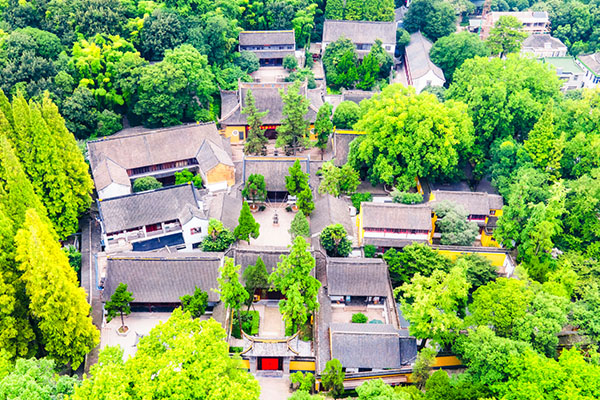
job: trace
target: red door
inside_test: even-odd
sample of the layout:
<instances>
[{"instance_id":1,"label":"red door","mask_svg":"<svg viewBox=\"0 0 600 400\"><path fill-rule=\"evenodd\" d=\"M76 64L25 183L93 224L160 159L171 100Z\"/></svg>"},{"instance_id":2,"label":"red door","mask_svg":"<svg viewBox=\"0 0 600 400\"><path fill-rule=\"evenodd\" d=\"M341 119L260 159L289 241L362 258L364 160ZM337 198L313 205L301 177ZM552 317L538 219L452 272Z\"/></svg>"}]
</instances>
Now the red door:
<instances>
[{"instance_id":1,"label":"red door","mask_svg":"<svg viewBox=\"0 0 600 400\"><path fill-rule=\"evenodd\" d=\"M260 359L261 363L261 365L259 365L259 369L264 370L279 370L279 358L268 358L264 357Z\"/></svg>"}]
</instances>

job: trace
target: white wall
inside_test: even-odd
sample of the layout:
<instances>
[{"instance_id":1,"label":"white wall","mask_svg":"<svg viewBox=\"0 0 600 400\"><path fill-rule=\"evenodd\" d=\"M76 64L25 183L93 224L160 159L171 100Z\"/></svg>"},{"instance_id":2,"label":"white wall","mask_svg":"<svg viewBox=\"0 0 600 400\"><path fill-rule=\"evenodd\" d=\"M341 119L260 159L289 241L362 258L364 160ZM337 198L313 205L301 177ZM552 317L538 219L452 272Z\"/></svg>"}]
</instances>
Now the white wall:
<instances>
[{"instance_id":1,"label":"white wall","mask_svg":"<svg viewBox=\"0 0 600 400\"><path fill-rule=\"evenodd\" d=\"M107 199L124 195L131 194L131 186L127 186L112 182L109 186L108 186L98 192L99 199Z\"/></svg>"},{"instance_id":2,"label":"white wall","mask_svg":"<svg viewBox=\"0 0 600 400\"><path fill-rule=\"evenodd\" d=\"M186 246L186 250L192 250L194 244L201 242L203 238L207 236L208 228L208 220L195 217L182 226L182 232ZM191 231L193 228L200 229L200 233L192 234Z\"/></svg>"},{"instance_id":3,"label":"white wall","mask_svg":"<svg viewBox=\"0 0 600 400\"><path fill-rule=\"evenodd\" d=\"M443 86L445 80L438 77L433 71L429 71L427 74L417 79L413 79L413 83L412 86L415 87L417 93L420 93L429 83L431 87L432 86Z\"/></svg>"}]
</instances>

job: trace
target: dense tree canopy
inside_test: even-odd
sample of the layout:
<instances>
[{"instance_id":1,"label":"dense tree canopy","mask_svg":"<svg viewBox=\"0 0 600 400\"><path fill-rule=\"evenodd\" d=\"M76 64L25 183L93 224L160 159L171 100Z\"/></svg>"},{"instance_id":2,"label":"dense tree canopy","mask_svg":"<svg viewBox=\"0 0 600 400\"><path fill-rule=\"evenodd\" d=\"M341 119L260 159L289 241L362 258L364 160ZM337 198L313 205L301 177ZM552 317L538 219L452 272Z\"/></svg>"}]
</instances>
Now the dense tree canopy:
<instances>
[{"instance_id":1,"label":"dense tree canopy","mask_svg":"<svg viewBox=\"0 0 600 400\"><path fill-rule=\"evenodd\" d=\"M431 60L443 70L446 80L448 84L452 82L454 73L463 63L466 60L479 56L483 57L488 56L490 52L484 42L481 41L477 35L467 32L462 32L458 33L453 33L447 36L441 38L435 42L430 51Z\"/></svg>"}]
</instances>

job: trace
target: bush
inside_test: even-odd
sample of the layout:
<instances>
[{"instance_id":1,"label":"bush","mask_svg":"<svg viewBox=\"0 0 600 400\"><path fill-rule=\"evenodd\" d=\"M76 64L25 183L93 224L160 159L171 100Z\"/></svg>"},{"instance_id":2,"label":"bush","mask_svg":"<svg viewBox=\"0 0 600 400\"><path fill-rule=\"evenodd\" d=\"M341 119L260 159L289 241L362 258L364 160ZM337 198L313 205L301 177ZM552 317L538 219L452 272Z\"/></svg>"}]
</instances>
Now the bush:
<instances>
[{"instance_id":1,"label":"bush","mask_svg":"<svg viewBox=\"0 0 600 400\"><path fill-rule=\"evenodd\" d=\"M112 134L122 129L123 127L121 122L122 116L109 110L105 110L98 114L98 119L96 133L99 136L107 136Z\"/></svg>"},{"instance_id":2,"label":"bush","mask_svg":"<svg viewBox=\"0 0 600 400\"><path fill-rule=\"evenodd\" d=\"M243 351L243 347L231 346L229 348L229 352L232 353L241 353Z\"/></svg>"},{"instance_id":3,"label":"bush","mask_svg":"<svg viewBox=\"0 0 600 400\"><path fill-rule=\"evenodd\" d=\"M257 335L259 330L259 315L258 311L242 311L240 312L242 323L242 330L247 334L253 336ZM237 314L234 314L232 325L232 336L239 339L241 338L241 334L239 328L239 323L237 318Z\"/></svg>"},{"instance_id":4,"label":"bush","mask_svg":"<svg viewBox=\"0 0 600 400\"><path fill-rule=\"evenodd\" d=\"M294 82L299 81L303 82L306 80L308 81L307 84L308 89L312 89L316 88L316 83L315 79L314 74L310 68L304 68L299 70L290 72L290 74L285 79L286 82Z\"/></svg>"},{"instance_id":5,"label":"bush","mask_svg":"<svg viewBox=\"0 0 600 400\"><path fill-rule=\"evenodd\" d=\"M351 101L342 101L337 107L334 113L333 118L333 123L336 129L353 129L354 124L357 122L360 116L360 110L359 105Z\"/></svg>"},{"instance_id":6,"label":"bush","mask_svg":"<svg viewBox=\"0 0 600 400\"><path fill-rule=\"evenodd\" d=\"M356 313L352 315L351 323L367 323L368 321L368 319L364 314L360 313Z\"/></svg>"},{"instance_id":7,"label":"bush","mask_svg":"<svg viewBox=\"0 0 600 400\"><path fill-rule=\"evenodd\" d=\"M242 70L249 74L258 70L260 66L259 58L255 53L248 51L241 51L239 57L235 61L237 65Z\"/></svg>"},{"instance_id":8,"label":"bush","mask_svg":"<svg viewBox=\"0 0 600 400\"><path fill-rule=\"evenodd\" d=\"M182 171L175 173L175 184L177 185L192 182L195 187L199 189L203 187L202 181L202 177L199 175L195 175L187 169L183 169Z\"/></svg>"},{"instance_id":9,"label":"bush","mask_svg":"<svg viewBox=\"0 0 600 400\"><path fill-rule=\"evenodd\" d=\"M284 57L283 62L283 67L289 71L295 70L298 66L298 62L295 56L296 55L289 54Z\"/></svg>"},{"instance_id":10,"label":"bush","mask_svg":"<svg viewBox=\"0 0 600 400\"><path fill-rule=\"evenodd\" d=\"M305 68L312 68L314 64L314 61L311 53L307 50L305 52Z\"/></svg>"},{"instance_id":11,"label":"bush","mask_svg":"<svg viewBox=\"0 0 600 400\"><path fill-rule=\"evenodd\" d=\"M133 186L133 191L137 193L137 192L141 192L160 188L164 185L160 182L154 177L149 176L147 177L142 177L135 180Z\"/></svg>"},{"instance_id":12,"label":"bush","mask_svg":"<svg viewBox=\"0 0 600 400\"><path fill-rule=\"evenodd\" d=\"M415 192L416 193L399 191L395 187L391 193L392 198L395 203L410 204L415 204L420 203L424 200L422 194Z\"/></svg>"},{"instance_id":13,"label":"bush","mask_svg":"<svg viewBox=\"0 0 600 400\"><path fill-rule=\"evenodd\" d=\"M315 378L313 373L308 373L296 372L290 375L290 381L294 384L298 384L298 391L312 392L315 386Z\"/></svg>"},{"instance_id":14,"label":"bush","mask_svg":"<svg viewBox=\"0 0 600 400\"><path fill-rule=\"evenodd\" d=\"M292 220L289 232L293 240L297 236L301 236L307 238L310 236L310 230L309 223L305 216L301 210L299 210L294 217L294 219Z\"/></svg>"},{"instance_id":15,"label":"bush","mask_svg":"<svg viewBox=\"0 0 600 400\"><path fill-rule=\"evenodd\" d=\"M352 250L352 244L347 237L347 233L344 227L340 224L336 224L325 227L320 236L320 242L329 257L347 257Z\"/></svg>"},{"instance_id":16,"label":"bush","mask_svg":"<svg viewBox=\"0 0 600 400\"><path fill-rule=\"evenodd\" d=\"M371 193L367 192L365 193L355 193L351 195L351 200L354 207L356 208L357 212L361 211L360 210L360 203L363 202L369 202L373 200L373 197Z\"/></svg>"},{"instance_id":17,"label":"bush","mask_svg":"<svg viewBox=\"0 0 600 400\"><path fill-rule=\"evenodd\" d=\"M364 254L365 258L374 258L376 253L376 247L373 245L368 244L364 246Z\"/></svg>"}]
</instances>

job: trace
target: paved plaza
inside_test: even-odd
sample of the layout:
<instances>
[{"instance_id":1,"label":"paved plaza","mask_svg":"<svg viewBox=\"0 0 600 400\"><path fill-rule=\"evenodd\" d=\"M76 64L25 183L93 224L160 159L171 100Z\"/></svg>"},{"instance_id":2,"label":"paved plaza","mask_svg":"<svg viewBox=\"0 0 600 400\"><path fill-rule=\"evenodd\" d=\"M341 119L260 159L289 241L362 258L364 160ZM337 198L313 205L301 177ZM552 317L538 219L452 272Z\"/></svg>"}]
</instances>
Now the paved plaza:
<instances>
[{"instance_id":1,"label":"paved plaza","mask_svg":"<svg viewBox=\"0 0 600 400\"><path fill-rule=\"evenodd\" d=\"M272 246L285 247L291 244L291 237L288 231L295 214L294 212L289 212L285 210L285 205L279 204L267 203L267 208L263 211L257 212L253 214L255 219L260 225L260 236L256 239L251 239L251 245L256 246ZM277 214L278 222L277 226L274 225L273 220L275 214Z\"/></svg>"}]
</instances>

